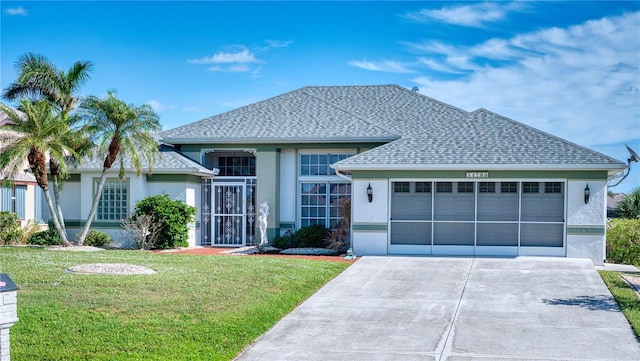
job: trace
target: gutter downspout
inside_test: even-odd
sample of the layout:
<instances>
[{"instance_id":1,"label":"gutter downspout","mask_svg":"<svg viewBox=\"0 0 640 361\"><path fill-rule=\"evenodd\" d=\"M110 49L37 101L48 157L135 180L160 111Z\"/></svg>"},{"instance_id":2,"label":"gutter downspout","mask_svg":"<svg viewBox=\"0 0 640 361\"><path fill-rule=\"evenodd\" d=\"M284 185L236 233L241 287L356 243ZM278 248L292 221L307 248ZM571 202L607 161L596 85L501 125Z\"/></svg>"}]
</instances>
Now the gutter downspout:
<instances>
[{"instance_id":1,"label":"gutter downspout","mask_svg":"<svg viewBox=\"0 0 640 361\"><path fill-rule=\"evenodd\" d=\"M351 260L356 258L356 256L353 252L353 236L352 223L354 222L350 222L350 227L349 231L350 237L350 241L346 256L343 258L346 259ZM337 169L333 167L333 165L330 166L335 170L336 175L348 181L353 185L353 182L351 177L347 175L342 173ZM353 220L353 209L351 209L352 214L351 217Z\"/></svg>"}]
</instances>

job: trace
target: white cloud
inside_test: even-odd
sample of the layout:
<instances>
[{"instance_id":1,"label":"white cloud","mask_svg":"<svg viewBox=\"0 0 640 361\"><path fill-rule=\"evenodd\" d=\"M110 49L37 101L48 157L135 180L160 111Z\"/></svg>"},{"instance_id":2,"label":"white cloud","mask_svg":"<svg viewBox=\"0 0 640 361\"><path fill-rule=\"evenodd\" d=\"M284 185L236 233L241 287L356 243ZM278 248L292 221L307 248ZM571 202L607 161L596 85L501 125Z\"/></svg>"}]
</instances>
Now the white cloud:
<instances>
[{"instance_id":1,"label":"white cloud","mask_svg":"<svg viewBox=\"0 0 640 361\"><path fill-rule=\"evenodd\" d=\"M233 65L225 66L215 66L207 68L207 70L217 72L228 72L232 73L237 72L246 72L250 70L249 66L245 64L231 64Z\"/></svg>"},{"instance_id":2,"label":"white cloud","mask_svg":"<svg viewBox=\"0 0 640 361\"><path fill-rule=\"evenodd\" d=\"M395 73L413 73L414 71L406 67L406 65L396 61L387 60L379 61L373 61L363 60L361 61L349 61L348 64L352 66L367 70L376 71Z\"/></svg>"},{"instance_id":3,"label":"white cloud","mask_svg":"<svg viewBox=\"0 0 640 361\"><path fill-rule=\"evenodd\" d=\"M154 100L150 100L145 103L150 106L154 111L159 112L160 112L166 109L166 106L162 103L160 101Z\"/></svg>"},{"instance_id":4,"label":"white cloud","mask_svg":"<svg viewBox=\"0 0 640 361\"><path fill-rule=\"evenodd\" d=\"M254 54L246 48L241 48L243 49L233 52L219 52L209 57L204 57L195 59L191 59L187 60L188 63L197 64L220 64L237 63L241 64L254 63L261 63L262 61L256 58Z\"/></svg>"},{"instance_id":5,"label":"white cloud","mask_svg":"<svg viewBox=\"0 0 640 361\"><path fill-rule=\"evenodd\" d=\"M483 107L588 147L602 146L637 140L640 136L640 94L636 89L640 88L640 36L637 25L640 21L640 11L615 17L589 21L582 24L566 28L551 28L521 35L508 39L494 39L469 47L456 47L438 43L414 44L413 50L422 49L426 53L419 60L425 65L446 75L446 80L432 78L422 75L413 79L423 93L467 110Z\"/></svg>"},{"instance_id":6,"label":"white cloud","mask_svg":"<svg viewBox=\"0 0 640 361\"><path fill-rule=\"evenodd\" d=\"M419 22L436 21L457 25L471 27L483 27L485 23L498 21L504 19L509 12L519 10L523 8L523 4L519 2L504 3L488 2L468 5L452 6L434 10L427 9L423 9L419 11L405 14L404 17L413 21Z\"/></svg>"},{"instance_id":7,"label":"white cloud","mask_svg":"<svg viewBox=\"0 0 640 361\"><path fill-rule=\"evenodd\" d=\"M22 6L15 8L9 8L5 9L5 13L6 13L9 15L16 16L14 15L26 16L27 14L27 12Z\"/></svg>"},{"instance_id":8,"label":"white cloud","mask_svg":"<svg viewBox=\"0 0 640 361\"><path fill-rule=\"evenodd\" d=\"M283 40L273 40L267 39L266 41L265 39L266 46L261 48L261 51L267 51L271 49L282 48L283 48L287 47L293 43L293 41L289 40L281 41Z\"/></svg>"}]
</instances>

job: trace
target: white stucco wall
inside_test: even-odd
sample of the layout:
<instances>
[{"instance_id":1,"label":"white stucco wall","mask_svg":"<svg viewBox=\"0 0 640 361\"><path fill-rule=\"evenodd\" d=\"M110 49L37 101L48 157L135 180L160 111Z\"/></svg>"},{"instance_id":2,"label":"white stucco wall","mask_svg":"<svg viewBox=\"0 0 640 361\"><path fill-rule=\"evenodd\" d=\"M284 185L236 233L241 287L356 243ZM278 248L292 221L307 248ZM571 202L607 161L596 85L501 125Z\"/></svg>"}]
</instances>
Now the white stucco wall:
<instances>
[{"instance_id":1,"label":"white stucco wall","mask_svg":"<svg viewBox=\"0 0 640 361\"><path fill-rule=\"evenodd\" d=\"M607 191L606 182L602 181L569 181L567 185L567 225L604 225L606 218L606 207ZM590 199L588 204L584 204L584 192L587 184L590 190Z\"/></svg>"},{"instance_id":2,"label":"white stucco wall","mask_svg":"<svg viewBox=\"0 0 640 361\"><path fill-rule=\"evenodd\" d=\"M356 255L376 255L387 254L388 240L387 228L388 224L388 210L389 186L388 180L373 180L369 181L355 180L352 186L352 202L353 250ZM370 204L367 195L367 187L371 184L373 199Z\"/></svg>"},{"instance_id":3,"label":"white stucco wall","mask_svg":"<svg viewBox=\"0 0 640 361\"><path fill-rule=\"evenodd\" d=\"M196 221L200 220L200 199L201 187L199 184L174 182L153 182L146 185L148 194L146 194L143 198L151 195L168 194L171 199L183 201L185 204L196 207L197 211L195 219ZM196 222L193 222L188 225L189 231L189 237L188 242L189 246L194 246L200 243L200 232L198 228L196 228Z\"/></svg>"},{"instance_id":4,"label":"white stucco wall","mask_svg":"<svg viewBox=\"0 0 640 361\"><path fill-rule=\"evenodd\" d=\"M81 198L82 191L80 182L66 182L61 193L61 206L65 219L80 219L82 207L83 207L84 203L91 202L91 199L87 200ZM45 205L44 206L47 210L46 215L49 215L48 208L44 200ZM53 202L53 193L50 188L50 192Z\"/></svg>"},{"instance_id":5,"label":"white stucco wall","mask_svg":"<svg viewBox=\"0 0 640 361\"><path fill-rule=\"evenodd\" d=\"M296 223L296 200L297 188L296 183L297 179L296 164L296 153L295 149L282 149L280 155L280 223Z\"/></svg>"},{"instance_id":6,"label":"white stucco wall","mask_svg":"<svg viewBox=\"0 0 640 361\"><path fill-rule=\"evenodd\" d=\"M367 232L361 231L359 232L354 232L353 237L353 253L358 256L371 255L385 255L388 253L387 244L387 232Z\"/></svg>"},{"instance_id":7,"label":"white stucco wall","mask_svg":"<svg viewBox=\"0 0 640 361\"><path fill-rule=\"evenodd\" d=\"M566 257L587 258L591 259L594 264L599 265L603 264L606 248L606 210L607 188L605 181L581 180L570 180L567 184L567 222ZM588 184L590 192L589 203L585 204L584 199L585 188Z\"/></svg>"},{"instance_id":8,"label":"white stucco wall","mask_svg":"<svg viewBox=\"0 0 640 361\"><path fill-rule=\"evenodd\" d=\"M374 180L370 181L354 180L352 187L352 205L353 223L388 223L388 204L389 200L388 185L388 180L384 180ZM366 190L370 183L372 188L373 199L370 204L368 201Z\"/></svg>"}]
</instances>

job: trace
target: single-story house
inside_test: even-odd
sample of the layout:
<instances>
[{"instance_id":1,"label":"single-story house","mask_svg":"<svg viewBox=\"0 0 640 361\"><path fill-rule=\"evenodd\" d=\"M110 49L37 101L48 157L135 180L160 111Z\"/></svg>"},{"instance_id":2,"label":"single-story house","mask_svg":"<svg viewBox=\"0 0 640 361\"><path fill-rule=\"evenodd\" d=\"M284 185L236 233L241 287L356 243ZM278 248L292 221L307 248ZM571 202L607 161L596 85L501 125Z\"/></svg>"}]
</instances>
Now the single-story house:
<instances>
[{"instance_id":1,"label":"single-story house","mask_svg":"<svg viewBox=\"0 0 640 361\"><path fill-rule=\"evenodd\" d=\"M415 254L450 255L534 255L590 258L597 265L604 260L607 187L608 178L626 169L625 163L484 109L468 112L396 85L374 86L310 86L165 131L161 135L161 141L170 146L168 153L180 161L167 161L164 156L154 167L153 175L140 178L129 177L125 187L114 183L105 189L109 197L126 188L130 197L118 199L123 211L110 217L115 221L132 209L134 200L148 195L166 192L199 207L198 220L190 241L193 245L238 247L253 244L257 238L258 204L268 203L267 233L269 238L315 223L331 227L338 222L340 201L347 196L352 200L351 235L353 252L358 255ZM86 164L64 190L83 202L67 205L77 219L87 218L89 200L102 163ZM103 215L113 211L104 208Z\"/></svg>"}]
</instances>

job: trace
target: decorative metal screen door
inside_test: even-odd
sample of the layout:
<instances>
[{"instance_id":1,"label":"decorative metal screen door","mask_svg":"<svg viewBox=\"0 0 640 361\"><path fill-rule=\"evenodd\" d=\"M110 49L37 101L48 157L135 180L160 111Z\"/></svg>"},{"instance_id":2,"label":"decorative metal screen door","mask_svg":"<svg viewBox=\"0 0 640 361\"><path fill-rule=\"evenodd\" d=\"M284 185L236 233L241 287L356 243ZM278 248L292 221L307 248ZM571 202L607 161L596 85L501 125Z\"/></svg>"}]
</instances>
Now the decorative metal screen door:
<instances>
[{"instance_id":1,"label":"decorative metal screen door","mask_svg":"<svg viewBox=\"0 0 640 361\"><path fill-rule=\"evenodd\" d=\"M218 246L240 246L245 245L246 215L246 210L245 183L213 183L213 192L213 245Z\"/></svg>"}]
</instances>

